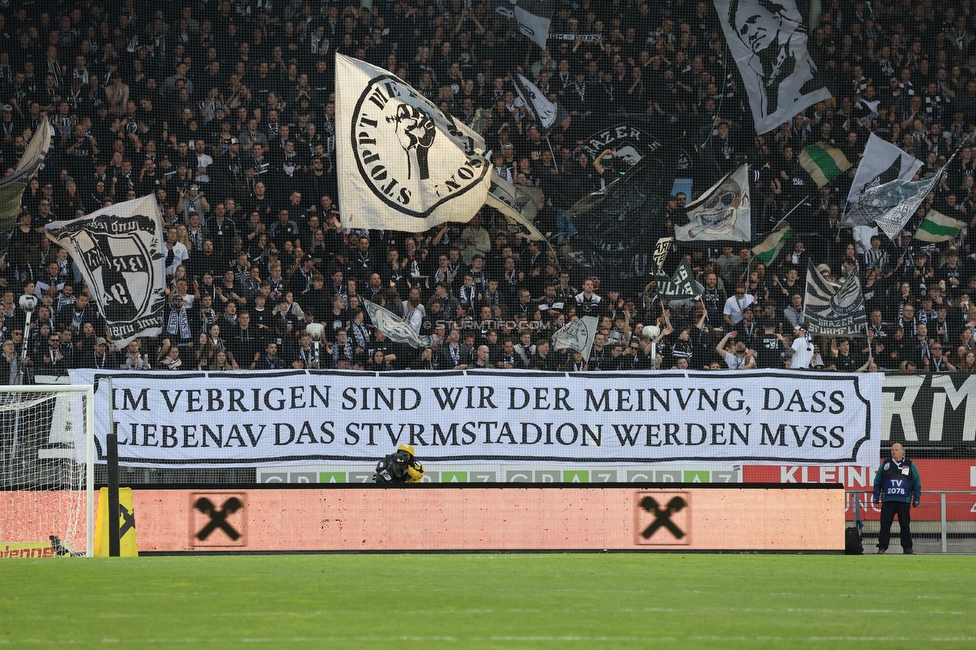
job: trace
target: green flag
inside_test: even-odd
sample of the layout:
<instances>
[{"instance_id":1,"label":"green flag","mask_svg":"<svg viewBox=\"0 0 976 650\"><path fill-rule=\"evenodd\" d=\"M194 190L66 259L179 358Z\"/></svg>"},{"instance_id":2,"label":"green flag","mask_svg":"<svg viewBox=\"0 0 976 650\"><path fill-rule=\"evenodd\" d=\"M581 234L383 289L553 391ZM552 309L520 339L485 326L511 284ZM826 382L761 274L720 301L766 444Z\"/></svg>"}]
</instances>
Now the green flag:
<instances>
[{"instance_id":1,"label":"green flag","mask_svg":"<svg viewBox=\"0 0 976 650\"><path fill-rule=\"evenodd\" d=\"M798 162L811 176L819 188L823 187L833 179L851 167L852 163L848 161L840 149L829 146L821 141L803 148L798 157Z\"/></svg>"},{"instance_id":2,"label":"green flag","mask_svg":"<svg viewBox=\"0 0 976 650\"><path fill-rule=\"evenodd\" d=\"M765 240L752 249L755 258L761 261L768 266L778 255L783 247L793 234L791 228L788 226L768 234Z\"/></svg>"},{"instance_id":3,"label":"green flag","mask_svg":"<svg viewBox=\"0 0 976 650\"><path fill-rule=\"evenodd\" d=\"M915 239L928 242L940 242L954 239L958 236L961 229L967 225L965 222L943 214L931 208L925 216L914 235Z\"/></svg>"}]
</instances>

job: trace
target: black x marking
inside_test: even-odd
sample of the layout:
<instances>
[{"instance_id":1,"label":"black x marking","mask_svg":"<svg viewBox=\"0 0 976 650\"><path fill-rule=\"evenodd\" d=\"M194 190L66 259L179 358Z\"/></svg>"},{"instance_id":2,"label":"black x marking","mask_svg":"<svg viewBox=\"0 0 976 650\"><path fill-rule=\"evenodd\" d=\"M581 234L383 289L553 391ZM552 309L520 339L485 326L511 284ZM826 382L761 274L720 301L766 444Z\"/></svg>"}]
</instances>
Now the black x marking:
<instances>
[{"instance_id":1,"label":"black x marking","mask_svg":"<svg viewBox=\"0 0 976 650\"><path fill-rule=\"evenodd\" d=\"M135 524L134 511L130 511L124 506L120 505L119 507L120 515L123 521L120 526L119 536L121 540L130 529L135 530Z\"/></svg>"},{"instance_id":2,"label":"black x marking","mask_svg":"<svg viewBox=\"0 0 976 650\"><path fill-rule=\"evenodd\" d=\"M654 499L648 496L643 498L640 503L641 508L646 511L654 514L655 519L641 534L645 539L649 539L659 528L663 527L670 531L676 539L681 539L686 534L671 521L671 516L684 508L687 504L683 498L676 496L669 501L666 507L662 509Z\"/></svg>"},{"instance_id":3,"label":"black x marking","mask_svg":"<svg viewBox=\"0 0 976 650\"><path fill-rule=\"evenodd\" d=\"M194 503L194 507L202 513L210 516L211 520L207 525L196 534L197 538L202 541L207 539L218 528L222 530L233 540L237 540L242 535L226 521L227 516L243 508L243 504L237 497L231 497L224 502L219 510L215 506L208 498L201 497Z\"/></svg>"}]
</instances>

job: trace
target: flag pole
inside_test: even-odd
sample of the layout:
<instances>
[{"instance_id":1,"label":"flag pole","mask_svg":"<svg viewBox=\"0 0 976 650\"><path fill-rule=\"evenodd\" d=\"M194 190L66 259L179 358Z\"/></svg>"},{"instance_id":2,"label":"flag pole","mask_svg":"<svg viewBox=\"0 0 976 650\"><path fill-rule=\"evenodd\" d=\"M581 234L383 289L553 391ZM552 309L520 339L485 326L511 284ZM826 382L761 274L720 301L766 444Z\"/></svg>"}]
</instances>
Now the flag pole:
<instances>
[{"instance_id":1,"label":"flag pole","mask_svg":"<svg viewBox=\"0 0 976 650\"><path fill-rule=\"evenodd\" d=\"M546 136L546 141L553 157L553 163L557 165L558 167L558 160L554 150L551 144L551 143L549 135L548 133Z\"/></svg>"},{"instance_id":2,"label":"flag pole","mask_svg":"<svg viewBox=\"0 0 976 650\"><path fill-rule=\"evenodd\" d=\"M803 198L771 228L770 233L776 232L780 227L796 209L798 209L808 197ZM749 250L750 259L747 265L746 273L750 273L752 269L752 263L755 257L751 246Z\"/></svg>"}]
</instances>

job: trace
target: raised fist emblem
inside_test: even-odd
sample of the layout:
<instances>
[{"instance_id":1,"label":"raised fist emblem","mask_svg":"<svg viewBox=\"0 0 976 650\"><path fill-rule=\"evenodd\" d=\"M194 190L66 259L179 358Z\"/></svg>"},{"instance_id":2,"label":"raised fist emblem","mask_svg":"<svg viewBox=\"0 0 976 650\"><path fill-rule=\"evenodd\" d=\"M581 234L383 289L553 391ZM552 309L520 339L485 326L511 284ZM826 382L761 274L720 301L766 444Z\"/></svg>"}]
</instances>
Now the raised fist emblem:
<instances>
[{"instance_id":1,"label":"raised fist emblem","mask_svg":"<svg viewBox=\"0 0 976 650\"><path fill-rule=\"evenodd\" d=\"M434 122L426 112L416 107L405 104L401 104L397 109L395 117L387 119L395 123L395 131L402 147L408 155L408 179L412 176L412 154L416 156L420 179L425 180L429 179L428 157L429 151L437 132Z\"/></svg>"}]
</instances>

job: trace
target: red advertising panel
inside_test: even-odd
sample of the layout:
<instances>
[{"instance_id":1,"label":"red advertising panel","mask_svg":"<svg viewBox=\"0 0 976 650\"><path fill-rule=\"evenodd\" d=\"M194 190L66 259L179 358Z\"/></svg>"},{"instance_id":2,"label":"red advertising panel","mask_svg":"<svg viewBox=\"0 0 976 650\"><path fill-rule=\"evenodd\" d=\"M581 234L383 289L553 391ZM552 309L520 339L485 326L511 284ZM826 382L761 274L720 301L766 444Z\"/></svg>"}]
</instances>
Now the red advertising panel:
<instances>
[{"instance_id":1,"label":"red advertising panel","mask_svg":"<svg viewBox=\"0 0 976 650\"><path fill-rule=\"evenodd\" d=\"M912 514L912 518L918 520L941 520L940 492L946 491L946 516L949 521L976 521L976 460L957 460L923 459L912 461L916 464L922 483L922 499L920 505ZM846 508L848 521L854 518L853 506L855 498L860 504L864 517L878 516L881 508L871 503L871 496L877 465L872 467L840 466L800 466L796 465L764 466L747 465L742 468L743 483L821 484L842 483L847 491Z\"/></svg>"},{"instance_id":2,"label":"red advertising panel","mask_svg":"<svg viewBox=\"0 0 976 650\"><path fill-rule=\"evenodd\" d=\"M820 486L807 489L734 486L712 488L678 485L666 488L630 487L466 487L440 486L380 489L370 487L314 488L265 487L233 491L169 489L133 491L140 552L205 551L556 550L678 550L841 551L844 546L843 491Z\"/></svg>"}]
</instances>

